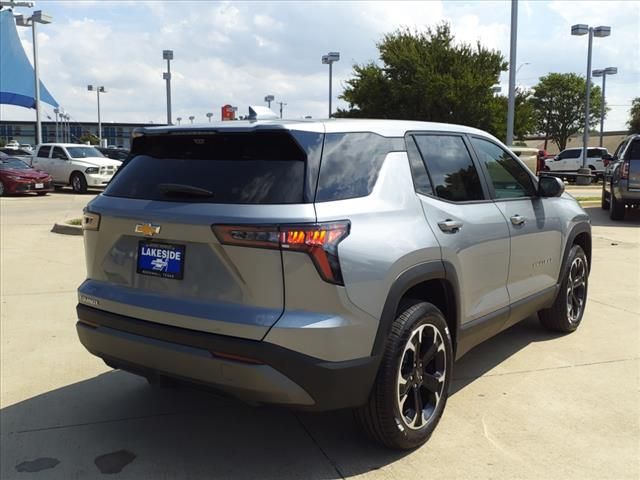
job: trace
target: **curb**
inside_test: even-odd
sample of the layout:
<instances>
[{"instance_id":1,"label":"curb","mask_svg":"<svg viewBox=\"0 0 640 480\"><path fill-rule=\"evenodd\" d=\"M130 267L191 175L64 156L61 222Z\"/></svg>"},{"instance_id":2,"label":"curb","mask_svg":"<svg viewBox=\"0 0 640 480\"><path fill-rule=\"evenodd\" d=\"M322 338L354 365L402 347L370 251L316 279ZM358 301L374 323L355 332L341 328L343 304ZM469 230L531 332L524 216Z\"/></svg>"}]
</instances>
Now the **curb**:
<instances>
[{"instance_id":1,"label":"curb","mask_svg":"<svg viewBox=\"0 0 640 480\"><path fill-rule=\"evenodd\" d=\"M61 234L83 236L83 231L81 226L70 225L65 223L55 223L50 232Z\"/></svg>"}]
</instances>

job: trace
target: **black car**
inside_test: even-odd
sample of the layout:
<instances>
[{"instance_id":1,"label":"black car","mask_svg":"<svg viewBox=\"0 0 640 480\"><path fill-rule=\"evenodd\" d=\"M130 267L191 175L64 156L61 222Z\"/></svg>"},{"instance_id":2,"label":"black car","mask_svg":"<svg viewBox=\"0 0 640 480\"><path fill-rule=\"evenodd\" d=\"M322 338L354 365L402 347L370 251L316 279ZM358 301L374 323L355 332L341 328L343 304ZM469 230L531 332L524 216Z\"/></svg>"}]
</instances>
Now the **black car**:
<instances>
[{"instance_id":1,"label":"black car","mask_svg":"<svg viewBox=\"0 0 640 480\"><path fill-rule=\"evenodd\" d=\"M124 161L127 157L129 155L129 151L125 149L118 148L114 148L96 147L105 157L117 160Z\"/></svg>"}]
</instances>

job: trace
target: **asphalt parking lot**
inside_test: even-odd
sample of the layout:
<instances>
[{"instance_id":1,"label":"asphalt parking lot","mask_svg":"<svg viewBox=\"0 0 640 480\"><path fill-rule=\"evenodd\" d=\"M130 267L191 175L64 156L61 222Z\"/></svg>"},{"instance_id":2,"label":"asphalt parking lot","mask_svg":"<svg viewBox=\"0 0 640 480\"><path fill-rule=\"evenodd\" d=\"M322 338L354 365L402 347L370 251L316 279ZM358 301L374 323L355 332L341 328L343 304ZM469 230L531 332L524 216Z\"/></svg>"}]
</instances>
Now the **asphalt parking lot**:
<instances>
[{"instance_id":1,"label":"asphalt parking lot","mask_svg":"<svg viewBox=\"0 0 640 480\"><path fill-rule=\"evenodd\" d=\"M85 275L82 237L51 234L52 223L77 216L91 196L57 192L46 197L0 198L0 364L0 475L1 479L40 478L55 479L94 478L117 471L109 478L126 479L232 478L237 479L322 479L345 478L390 479L462 478L637 479L640 473L640 210L631 211L625 222L611 222L598 205L587 207L593 223L593 262L588 305L581 329L570 336L550 334L538 326L536 317L525 320L472 351L456 364L450 401L437 431L425 446L411 453L388 452L370 443L357 432L349 412L304 414L269 408L249 407L204 391L151 388L143 379L109 368L82 348L75 334L76 289Z\"/></svg>"}]
</instances>

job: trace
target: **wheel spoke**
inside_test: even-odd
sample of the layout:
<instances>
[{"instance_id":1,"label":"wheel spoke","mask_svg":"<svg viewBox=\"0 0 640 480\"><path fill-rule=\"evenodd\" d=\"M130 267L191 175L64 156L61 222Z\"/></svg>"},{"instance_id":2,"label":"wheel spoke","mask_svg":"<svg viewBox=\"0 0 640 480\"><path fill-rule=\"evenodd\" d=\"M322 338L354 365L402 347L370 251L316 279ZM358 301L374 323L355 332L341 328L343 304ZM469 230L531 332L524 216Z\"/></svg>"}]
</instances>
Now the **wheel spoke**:
<instances>
[{"instance_id":1,"label":"wheel spoke","mask_svg":"<svg viewBox=\"0 0 640 480\"><path fill-rule=\"evenodd\" d=\"M441 383L443 380L443 376L439 373L434 375L425 373L423 376L423 386L428 390L437 394L440 390Z\"/></svg>"},{"instance_id":2,"label":"wheel spoke","mask_svg":"<svg viewBox=\"0 0 640 480\"><path fill-rule=\"evenodd\" d=\"M422 412L423 408L422 399L419 387L415 387L413 391L414 401L414 408L416 413L416 417L414 423L415 426L419 427L422 422Z\"/></svg>"},{"instance_id":3,"label":"wheel spoke","mask_svg":"<svg viewBox=\"0 0 640 480\"><path fill-rule=\"evenodd\" d=\"M425 367L432 361L435 356L438 350L438 347L437 342L434 337L434 342L430 345L426 352L423 354L422 359L423 367Z\"/></svg>"}]
</instances>

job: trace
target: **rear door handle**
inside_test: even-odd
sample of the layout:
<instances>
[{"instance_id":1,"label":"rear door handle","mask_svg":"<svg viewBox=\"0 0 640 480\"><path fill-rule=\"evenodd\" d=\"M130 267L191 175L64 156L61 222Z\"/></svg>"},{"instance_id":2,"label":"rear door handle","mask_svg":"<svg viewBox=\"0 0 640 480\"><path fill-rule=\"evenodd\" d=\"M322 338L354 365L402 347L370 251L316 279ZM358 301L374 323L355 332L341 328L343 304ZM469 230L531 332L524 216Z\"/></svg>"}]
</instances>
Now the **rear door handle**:
<instances>
[{"instance_id":1,"label":"rear door handle","mask_svg":"<svg viewBox=\"0 0 640 480\"><path fill-rule=\"evenodd\" d=\"M514 225L521 225L526 223L526 219L523 217L517 214L515 215L510 217L511 223Z\"/></svg>"},{"instance_id":2,"label":"rear door handle","mask_svg":"<svg viewBox=\"0 0 640 480\"><path fill-rule=\"evenodd\" d=\"M437 223L441 230L446 233L456 233L463 227L463 223L459 221L448 219L445 220Z\"/></svg>"}]
</instances>

